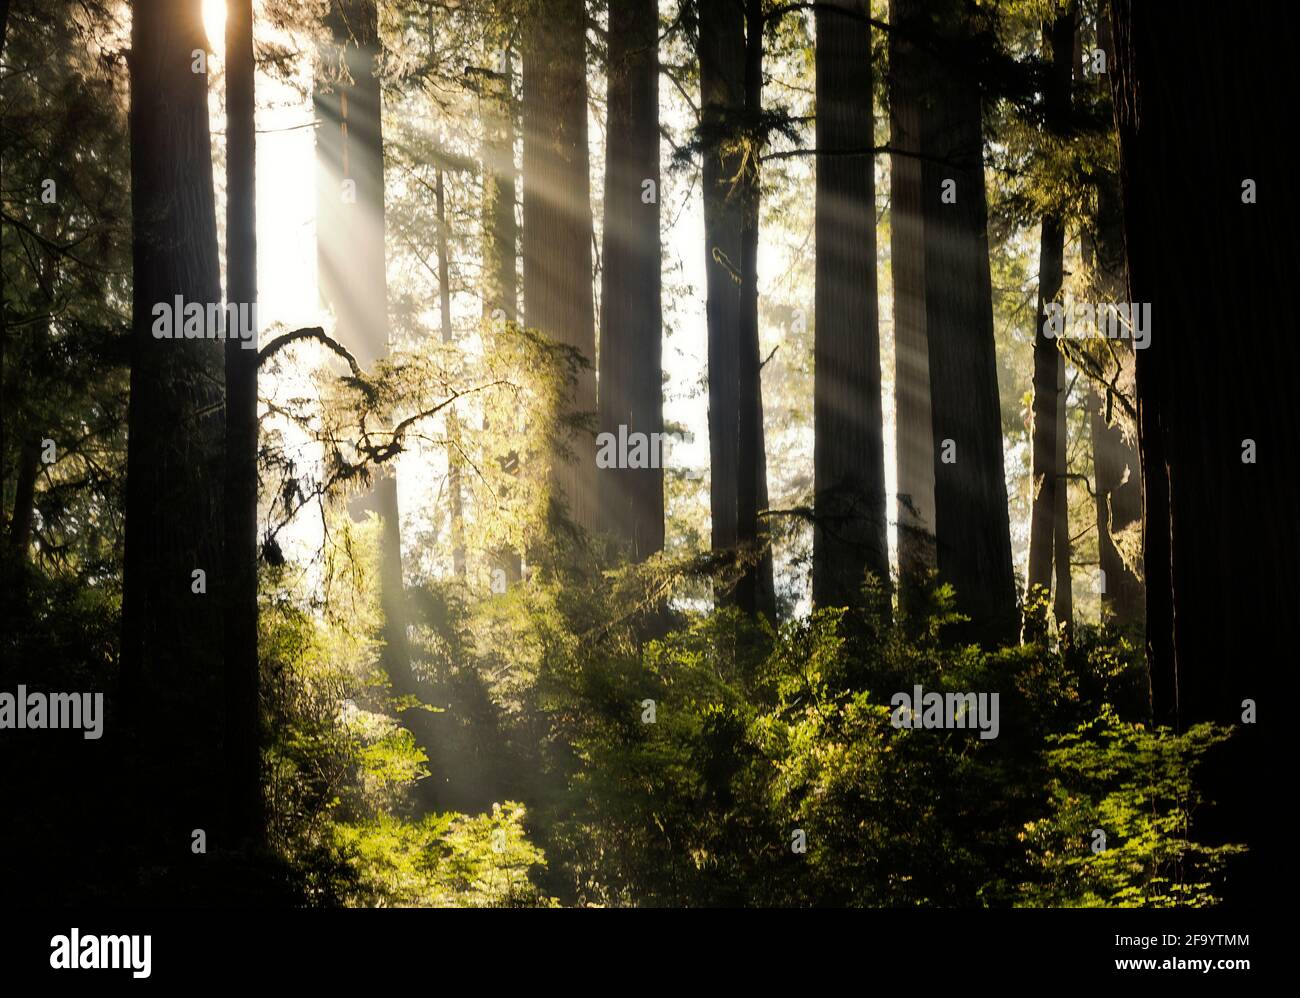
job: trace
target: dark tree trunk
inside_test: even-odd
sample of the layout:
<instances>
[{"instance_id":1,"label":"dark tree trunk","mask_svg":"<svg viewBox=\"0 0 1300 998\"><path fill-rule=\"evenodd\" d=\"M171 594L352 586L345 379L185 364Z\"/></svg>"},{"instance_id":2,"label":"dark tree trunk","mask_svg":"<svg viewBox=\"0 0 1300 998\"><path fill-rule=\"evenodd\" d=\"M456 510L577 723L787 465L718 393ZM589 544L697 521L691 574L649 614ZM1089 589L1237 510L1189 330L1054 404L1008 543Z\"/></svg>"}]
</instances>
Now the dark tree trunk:
<instances>
[{"instance_id":1,"label":"dark tree trunk","mask_svg":"<svg viewBox=\"0 0 1300 998\"><path fill-rule=\"evenodd\" d=\"M1059 216L1049 216L1041 222L1038 308L1033 344L1032 461L1032 496L1025 615L1026 641L1041 636L1045 620L1044 611L1052 586L1053 546L1057 489L1062 486L1056 462L1056 447L1059 382L1057 368L1060 355L1055 339L1043 332L1047 319L1045 305L1057 299L1063 278L1063 227Z\"/></svg>"},{"instance_id":2,"label":"dark tree trunk","mask_svg":"<svg viewBox=\"0 0 1300 998\"><path fill-rule=\"evenodd\" d=\"M646 435L663 432L661 361L662 339L659 210L658 20L656 0L629 0L609 6L606 162L602 268L599 400L599 430L618 436L620 426ZM640 560L662 549L664 536L664 472L662 468L598 470L601 508L606 528ZM652 183L653 202L645 203L643 184Z\"/></svg>"},{"instance_id":3,"label":"dark tree trunk","mask_svg":"<svg viewBox=\"0 0 1300 998\"><path fill-rule=\"evenodd\" d=\"M1124 530L1140 522L1142 514L1142 492L1140 462L1135 446L1136 428L1129 426L1111 390L1090 400L1090 421L1100 569L1102 573L1102 617L1128 630L1142 625L1145 599L1142 579L1124 558L1114 539ZM1082 243L1093 298L1097 301L1120 301L1127 293L1127 282L1122 210L1118 174L1107 174L1099 182L1094 232L1085 231ZM1121 390L1132 384L1134 352L1126 340L1114 342ZM1107 54L1108 64L1114 65L1108 18L1102 18L1098 26L1098 44ZM1102 86L1110 87L1103 76Z\"/></svg>"},{"instance_id":4,"label":"dark tree trunk","mask_svg":"<svg viewBox=\"0 0 1300 998\"><path fill-rule=\"evenodd\" d=\"M704 3L699 10L699 54L702 115L701 128L709 143L703 159L702 174L707 293L706 301L710 467L711 543L714 553L733 552L738 544L737 504L739 419L741 196L733 188L743 165L738 150L727 145L744 108L745 60L744 14L739 3ZM718 601L731 602L736 594L719 590Z\"/></svg>"},{"instance_id":5,"label":"dark tree trunk","mask_svg":"<svg viewBox=\"0 0 1300 998\"><path fill-rule=\"evenodd\" d=\"M381 90L375 64L380 48L375 0L333 0L326 21L333 44L326 47L325 86L317 88L317 152L325 182L318 192L317 238L319 281L322 297L336 315L338 336L365 367L388 354L388 334ZM410 666L396 479L390 470L381 467L372 493L351 504L353 516L373 510L381 520L379 585L384 639L382 663L396 693L412 695L417 687Z\"/></svg>"},{"instance_id":6,"label":"dark tree trunk","mask_svg":"<svg viewBox=\"0 0 1300 998\"><path fill-rule=\"evenodd\" d=\"M757 266L761 200L759 148L751 148L743 163L737 193L741 202L738 397L737 520L738 544L742 550L752 553L753 563L741 576L737 589L737 604L751 614L760 613L775 622L776 615L773 565L768 528L758 514L768 507L758 313ZM763 22L762 0L745 0L744 121L756 127L762 112Z\"/></svg>"},{"instance_id":7,"label":"dark tree trunk","mask_svg":"<svg viewBox=\"0 0 1300 998\"><path fill-rule=\"evenodd\" d=\"M223 483L223 350L219 339L166 339L153 337L154 305L172 305L175 297L204 306L221 302L207 99L207 76L191 72L191 52L206 47L199 0L138 0L133 4L130 125L133 232L133 319L125 523L121 702L146 770L167 774L168 793L141 795L132 811L138 827L134 837L148 855L177 860L189 855L190 832L197 827L210 832L221 825L222 784L212 749L222 741L220 718L225 574L221 556L222 518L217 506ZM195 593L198 569L206 574L206 593Z\"/></svg>"},{"instance_id":8,"label":"dark tree trunk","mask_svg":"<svg viewBox=\"0 0 1300 998\"><path fill-rule=\"evenodd\" d=\"M528 326L573 349L592 366L579 372L566 408L569 414L594 414L596 410L594 306L592 288L592 241L587 120L585 5L582 0L547 0L526 20L523 59L523 274L525 317ZM587 431L575 431L570 442L572 457L553 456L550 472L552 499L564 505L577 527L594 530L596 510L594 437Z\"/></svg>"},{"instance_id":9,"label":"dark tree trunk","mask_svg":"<svg viewBox=\"0 0 1300 998\"><path fill-rule=\"evenodd\" d=\"M5 275L0 268L0 490L3 486L4 476L3 462L7 452L7 439L6 414L8 410L5 391L7 380L5 374L6 357L8 346L7 310L5 306ZM6 565L0 564L0 598L5 602L0 608L0 612L5 612L9 604L11 594L9 573ZM0 0L0 55L3 54L9 15L9 0Z\"/></svg>"},{"instance_id":10,"label":"dark tree trunk","mask_svg":"<svg viewBox=\"0 0 1300 998\"><path fill-rule=\"evenodd\" d=\"M930 102L922 121L922 169L925 236L926 318L935 460L935 531L939 573L956 589L957 608L972 619L962 632L988 643L1009 642L1017 636L1019 620L1011 552L994 338L982 148L982 101L976 83L937 58L927 58ZM951 38L966 23L956 0L926 5L933 33ZM944 202L945 181L954 181L955 204Z\"/></svg>"},{"instance_id":11,"label":"dark tree trunk","mask_svg":"<svg viewBox=\"0 0 1300 998\"><path fill-rule=\"evenodd\" d=\"M891 224L891 269L894 305L898 545L899 605L905 614L915 610L916 592L936 565L934 529L934 443L931 413L929 359L926 329L925 268L922 173L919 157L925 81L925 61L902 34L891 32L888 39L889 57L890 144L896 151L890 156ZM890 23L915 30L919 23L919 0L890 0Z\"/></svg>"},{"instance_id":12,"label":"dark tree trunk","mask_svg":"<svg viewBox=\"0 0 1300 998\"><path fill-rule=\"evenodd\" d=\"M230 833L235 841L260 842L262 813L260 769L257 541L258 469L257 352L228 337L225 347L227 472L225 477L226 629L226 744L227 808ZM255 116L252 0L228 0L226 30L227 180L226 242L228 302L250 305L257 301L255 182Z\"/></svg>"},{"instance_id":13,"label":"dark tree trunk","mask_svg":"<svg viewBox=\"0 0 1300 998\"><path fill-rule=\"evenodd\" d=\"M1276 102L1294 91L1286 69L1300 18L1293 6L1249 1L1234 5L1230 17L1176 16L1149 4L1112 0L1111 9L1115 54L1112 84L1119 128L1130 301L1152 303L1150 345L1136 352L1136 386L1143 473L1148 652L1156 720L1182 727L1208 720L1241 725L1230 744L1205 762L1202 786L1217 807L1197 813L1201 834L1209 840L1248 841L1253 853L1228 878L1229 899L1259 899L1281 859L1268 854L1264 780L1281 742L1264 744L1265 705L1290 703L1294 679L1276 664L1285 624L1295 613L1295 561L1300 542L1295 513L1300 426L1290 386L1300 359L1287 290L1294 281L1294 254L1289 249L1298 207L1289 148L1276 140ZM1261 727L1241 723L1246 699L1261 706ZM1243 203L1243 181L1255 181L1257 203ZM1257 448L1255 464L1243 460L1247 440Z\"/></svg>"},{"instance_id":14,"label":"dark tree trunk","mask_svg":"<svg viewBox=\"0 0 1300 998\"><path fill-rule=\"evenodd\" d=\"M1058 301L1064 277L1064 221L1058 212L1051 212L1042 219L1040 234L1039 287L1033 346L1032 463L1032 497L1024 628L1025 640L1040 640L1045 634L1047 601L1052 589L1053 564L1062 560L1054 541L1063 534L1068 544L1068 525L1060 529L1056 520L1066 507L1067 484L1063 462L1064 398L1063 359L1055 337L1047 334L1047 305ZM1043 32L1044 48L1052 66L1044 99L1046 131L1060 136L1068 125L1074 42L1074 10L1060 16ZM1068 582L1068 554L1063 573ZM1057 577L1063 576L1058 564Z\"/></svg>"},{"instance_id":15,"label":"dark tree trunk","mask_svg":"<svg viewBox=\"0 0 1300 998\"><path fill-rule=\"evenodd\" d=\"M1054 463L1057 470L1057 487L1055 495L1053 553L1055 584L1053 599L1053 612L1057 625L1058 638L1063 645L1069 644L1073 619L1073 600L1071 563L1072 553L1068 500L1068 449L1067 411L1068 393L1064 356L1058 353L1057 366L1058 401L1057 401Z\"/></svg>"},{"instance_id":16,"label":"dark tree trunk","mask_svg":"<svg viewBox=\"0 0 1300 998\"><path fill-rule=\"evenodd\" d=\"M816 239L814 444L815 500L813 603L824 607L857 605L866 572L887 585L889 578L876 269L874 160L870 155L843 155L844 151L874 146L873 132L870 28L865 22L838 14L828 6L816 10ZM844 0L835 5L866 14L866 4Z\"/></svg>"}]
</instances>

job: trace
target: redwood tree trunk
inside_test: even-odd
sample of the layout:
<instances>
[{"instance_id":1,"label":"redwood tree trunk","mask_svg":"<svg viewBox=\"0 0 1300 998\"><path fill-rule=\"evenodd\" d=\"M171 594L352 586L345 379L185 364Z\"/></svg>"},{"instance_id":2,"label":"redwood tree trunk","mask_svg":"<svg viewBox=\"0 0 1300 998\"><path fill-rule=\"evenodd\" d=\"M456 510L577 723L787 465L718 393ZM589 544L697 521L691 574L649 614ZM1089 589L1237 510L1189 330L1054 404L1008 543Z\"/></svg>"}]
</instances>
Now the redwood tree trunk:
<instances>
[{"instance_id":1,"label":"redwood tree trunk","mask_svg":"<svg viewBox=\"0 0 1300 998\"><path fill-rule=\"evenodd\" d=\"M1136 427L1130 424L1113 394L1108 391L1092 399L1090 419L1099 556L1103 585L1101 596L1103 618L1129 630L1142 624L1144 617L1145 594L1139 573L1125 561L1115 540L1121 532L1142 521L1141 465L1135 445ZM1108 174L1102 178L1098 188L1094 233L1085 232L1082 243L1094 301L1119 301L1128 294L1122 212L1118 174ZM1118 359L1120 390L1128 391L1131 385L1135 352L1125 340L1113 343ZM1114 65L1108 18L1098 24L1098 43L1107 53L1108 65Z\"/></svg>"},{"instance_id":2,"label":"redwood tree trunk","mask_svg":"<svg viewBox=\"0 0 1300 998\"><path fill-rule=\"evenodd\" d=\"M873 145L870 27L863 21L841 15L828 7L816 10L816 241L814 430L815 501L813 599L815 605L856 606L867 571L887 585L889 578L889 555L886 529L881 376L876 277L874 159L869 155L844 155ZM843 0L835 6L866 14L867 4Z\"/></svg>"},{"instance_id":3,"label":"redwood tree trunk","mask_svg":"<svg viewBox=\"0 0 1300 998\"><path fill-rule=\"evenodd\" d=\"M228 337L225 347L226 401L225 553L226 557L226 763L228 823L235 841L256 842L262 838L262 803L260 777L257 534L258 485L257 352ZM230 302L250 305L257 300L255 184L255 116L252 0L229 0L226 27L227 181L227 297Z\"/></svg>"},{"instance_id":4,"label":"redwood tree trunk","mask_svg":"<svg viewBox=\"0 0 1300 998\"><path fill-rule=\"evenodd\" d=\"M1026 641L1044 637L1047 600L1052 588L1053 566L1057 563L1058 605L1064 608L1058 585L1063 576L1068 586L1068 550L1062 555L1056 542L1060 538L1068 549L1068 524L1057 524L1066 510L1067 481L1064 477L1064 396L1063 361L1055 335L1048 335L1047 306L1059 299L1064 275L1064 221L1058 212L1050 212L1041 221L1037 319L1033 343L1032 463L1032 497L1024 628ZM1043 32L1044 45L1051 60L1051 71L1044 100L1046 131L1061 136L1068 124L1074 41L1073 10L1055 19L1051 27Z\"/></svg>"},{"instance_id":5,"label":"redwood tree trunk","mask_svg":"<svg viewBox=\"0 0 1300 998\"><path fill-rule=\"evenodd\" d=\"M890 141L891 241L891 270L894 306L896 430L899 606L906 614L915 608L917 589L936 566L934 527L934 457L925 297L925 251L921 162L919 158L924 90L924 60L902 34L889 33L889 65ZM916 28L920 9L919 0L890 0L890 24Z\"/></svg>"},{"instance_id":6,"label":"redwood tree trunk","mask_svg":"<svg viewBox=\"0 0 1300 998\"><path fill-rule=\"evenodd\" d=\"M596 410L594 305L592 283L592 251L593 231L590 196L585 47L585 6L583 0L546 0L526 20L523 51L523 274L525 319L528 326L573 349L591 366L579 372L566 406L567 414L593 414ZM563 506L577 526L592 531L596 517L594 437L588 432L576 430L570 442L572 458L554 455L550 472L552 499Z\"/></svg>"},{"instance_id":7,"label":"redwood tree trunk","mask_svg":"<svg viewBox=\"0 0 1300 998\"><path fill-rule=\"evenodd\" d=\"M224 572L220 504L223 476L223 349L218 339L155 339L153 306L173 304L175 296L203 306L221 301L207 101L207 76L191 72L191 50L206 48L199 0L136 0L132 17L130 129L133 231L133 310L123 578L122 705L147 772L180 773L165 795L143 794L128 807L139 827L134 838L147 854L180 861L189 856L191 830L220 828L223 793L212 746L220 744ZM192 573L205 572L203 588Z\"/></svg>"},{"instance_id":8,"label":"redwood tree trunk","mask_svg":"<svg viewBox=\"0 0 1300 998\"><path fill-rule=\"evenodd\" d=\"M1058 483L1055 496L1053 554L1055 590L1053 596L1053 612L1057 626L1058 637L1062 644L1069 644L1073 617L1073 601L1071 561L1072 555L1068 499L1068 457L1067 410L1068 392L1064 355L1057 354L1057 377L1058 393L1055 441L1055 464Z\"/></svg>"},{"instance_id":9,"label":"redwood tree trunk","mask_svg":"<svg viewBox=\"0 0 1300 998\"><path fill-rule=\"evenodd\" d=\"M516 218L515 122L512 91L513 81L512 53L509 45L502 45L497 52L497 63L485 74L480 103L483 132L481 151L483 174L482 205L483 246L482 309L484 319L496 330L502 322L518 322L518 226ZM502 568L510 581L517 581L523 572L519 552L504 548L492 553L494 568ZM502 468L518 468L518 454L512 452L500 458Z\"/></svg>"},{"instance_id":10,"label":"redwood tree trunk","mask_svg":"<svg viewBox=\"0 0 1300 998\"><path fill-rule=\"evenodd\" d=\"M982 101L976 83L937 58L926 58L929 104L922 121L922 182L925 232L926 318L935 460L935 531L939 573L956 588L957 607L972 620L962 631L989 644L1015 640L1019 621L1011 553L994 338L982 148ZM932 30L940 36L962 30L965 20L956 0L927 5ZM955 203L943 200L945 190L955 194Z\"/></svg>"},{"instance_id":11,"label":"redwood tree trunk","mask_svg":"<svg viewBox=\"0 0 1300 998\"><path fill-rule=\"evenodd\" d=\"M741 202L740 315L738 379L737 543L755 559L742 575L737 587L737 604L749 613L761 613L774 622L776 617L774 573L767 523L758 514L768 507L758 313L757 266L761 200L759 148L752 148L744 160L737 192ZM757 123L762 112L763 22L762 0L745 0L744 119L751 126Z\"/></svg>"},{"instance_id":12,"label":"redwood tree trunk","mask_svg":"<svg viewBox=\"0 0 1300 998\"><path fill-rule=\"evenodd\" d=\"M600 333L599 430L618 436L620 425L629 433L662 433L662 333L659 210L658 16L656 0L625 0L609 7L606 159ZM598 470L601 513L606 527L639 561L662 549L664 534L664 487L662 467L639 469L610 468Z\"/></svg>"},{"instance_id":13,"label":"redwood tree trunk","mask_svg":"<svg viewBox=\"0 0 1300 998\"><path fill-rule=\"evenodd\" d=\"M742 166L740 154L723 141L735 128L744 107L745 45L743 9L736 3L704 3L699 8L699 50L702 128L712 141L704 153L702 172L704 229L706 253L711 536L712 550L719 553L735 551L738 540L737 506L739 419L741 202L733 188ZM735 595L721 590L717 595L720 602L730 601Z\"/></svg>"},{"instance_id":14,"label":"redwood tree trunk","mask_svg":"<svg viewBox=\"0 0 1300 998\"><path fill-rule=\"evenodd\" d=\"M1276 109L1265 96L1279 92L1300 18L1293 6L1248 1L1233 6L1231 17L1175 16L1149 4L1112 0L1111 11L1115 50L1114 91L1119 130L1130 300L1152 303L1150 344L1136 354L1139 442L1143 466L1148 650L1156 720L1182 727L1208 720L1241 725L1230 744L1205 762L1203 788L1219 806L1197 814L1202 836L1250 843L1254 851L1229 877L1229 898L1262 897L1263 881L1283 860L1267 855L1264 775L1275 747L1264 743L1267 704L1289 703L1294 680L1276 660L1283 628L1295 613L1295 559L1300 542L1295 513L1300 426L1290 387L1300 356L1287 289L1293 282L1292 227L1298 208L1289 149L1276 140ZM1261 726L1242 722L1247 699L1259 705ZM1242 201L1245 180L1256 183L1257 204ZM1251 441L1256 449L1254 464L1245 460Z\"/></svg>"},{"instance_id":15,"label":"redwood tree trunk","mask_svg":"<svg viewBox=\"0 0 1300 998\"><path fill-rule=\"evenodd\" d=\"M1055 339L1043 332L1047 317L1045 306L1058 298L1063 276L1063 227L1059 216L1048 216L1041 223L1037 322L1033 339L1032 468L1032 496L1028 560L1025 631L1027 640L1040 635L1044 618L1042 609L1051 593L1056 502L1057 491L1060 486L1056 452L1059 385L1057 368L1060 355Z\"/></svg>"}]
</instances>

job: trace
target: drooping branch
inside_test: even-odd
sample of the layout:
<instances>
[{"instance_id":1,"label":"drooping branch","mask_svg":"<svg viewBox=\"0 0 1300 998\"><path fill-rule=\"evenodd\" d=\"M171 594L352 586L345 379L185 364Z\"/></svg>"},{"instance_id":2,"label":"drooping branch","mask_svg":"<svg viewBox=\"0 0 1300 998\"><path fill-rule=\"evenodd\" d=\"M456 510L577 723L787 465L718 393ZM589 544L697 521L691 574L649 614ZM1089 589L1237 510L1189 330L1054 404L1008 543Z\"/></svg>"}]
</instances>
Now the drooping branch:
<instances>
[{"instance_id":1,"label":"drooping branch","mask_svg":"<svg viewBox=\"0 0 1300 998\"><path fill-rule=\"evenodd\" d=\"M355 377L361 377L363 372L355 358L342 344L327 335L321 327L304 327L276 337L266 344L258 353L258 364L259 368L269 359L281 350L293 343L304 340L315 340L323 345L346 361Z\"/></svg>"}]
</instances>

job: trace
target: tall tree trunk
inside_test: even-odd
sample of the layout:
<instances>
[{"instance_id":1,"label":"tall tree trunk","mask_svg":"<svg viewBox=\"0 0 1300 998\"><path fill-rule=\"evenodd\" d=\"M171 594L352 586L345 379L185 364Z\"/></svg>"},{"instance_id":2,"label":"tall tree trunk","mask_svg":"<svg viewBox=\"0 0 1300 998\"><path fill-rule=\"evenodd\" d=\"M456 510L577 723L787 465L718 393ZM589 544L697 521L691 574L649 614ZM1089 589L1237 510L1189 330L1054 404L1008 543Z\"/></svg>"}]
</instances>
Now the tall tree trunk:
<instances>
[{"instance_id":1,"label":"tall tree trunk","mask_svg":"<svg viewBox=\"0 0 1300 998\"><path fill-rule=\"evenodd\" d=\"M835 13L833 5L865 15L867 5L848 0L816 10L816 238L814 431L815 500L813 604L856 606L867 571L886 584L889 578L889 555L886 531L883 428L876 273L874 160L871 155L845 155L846 151L874 146L873 131L870 29L865 22Z\"/></svg>"},{"instance_id":2,"label":"tall tree trunk","mask_svg":"<svg viewBox=\"0 0 1300 998\"><path fill-rule=\"evenodd\" d=\"M630 433L654 434L663 432L662 389L662 333L659 210L658 16L656 0L629 0L609 6L606 166L605 177L599 397L599 430L618 436L621 425ZM662 467L638 469L601 469L598 473L602 511L607 529L640 560L662 549L664 538L664 484Z\"/></svg>"},{"instance_id":3,"label":"tall tree trunk","mask_svg":"<svg viewBox=\"0 0 1300 998\"><path fill-rule=\"evenodd\" d=\"M1120 551L1114 537L1142 520L1142 492L1140 462L1134 445L1137 427L1130 427L1110 391L1090 401L1090 424L1094 471L1094 497L1096 509L1103 618L1130 630L1143 622L1145 597L1142 580ZM1099 183L1093 233L1085 230L1081 245L1094 301L1117 302L1127 294L1123 217L1118 173L1107 173ZM1126 341L1116 341L1115 346L1121 389L1132 383L1134 352ZM1113 50L1107 17L1101 17L1097 27L1097 45L1107 54L1107 64L1113 66ZM1102 76L1099 84L1109 90L1108 76Z\"/></svg>"},{"instance_id":4,"label":"tall tree trunk","mask_svg":"<svg viewBox=\"0 0 1300 998\"><path fill-rule=\"evenodd\" d=\"M590 195L586 76L586 14L583 0L546 0L528 17L524 30L523 71L523 274L525 317L528 326L573 349L592 367L579 371L566 409L567 415L596 413L595 348L592 254L593 230ZM572 458L554 454L550 471L552 499L565 507L576 526L592 531L596 514L594 437L581 429L571 435Z\"/></svg>"},{"instance_id":5,"label":"tall tree trunk","mask_svg":"<svg viewBox=\"0 0 1300 998\"><path fill-rule=\"evenodd\" d=\"M1019 619L1011 553L994 337L982 147L982 104L978 87L949 63L927 57L930 104L922 118L922 168L925 236L926 318L935 458L935 531L939 573L956 589L957 608L972 619L961 631L988 643L1009 642L1017 636ZM932 33L952 38L967 23L957 0L926 5Z\"/></svg>"},{"instance_id":6,"label":"tall tree trunk","mask_svg":"<svg viewBox=\"0 0 1300 998\"><path fill-rule=\"evenodd\" d=\"M1055 335L1048 335L1047 305L1058 302L1063 281L1064 223L1059 212L1052 211L1042 219L1040 233L1039 290L1033 344L1032 461L1032 501L1023 633L1026 640L1041 640L1045 633L1047 601L1051 592L1054 560L1060 560L1053 540L1063 532L1057 526L1058 513L1067 505L1057 500L1068 488L1060 458L1064 451L1063 442L1057 439L1064 429L1063 388L1063 360ZM1043 42L1052 66L1044 99L1046 131L1061 136L1068 124L1074 40L1074 9L1057 17L1043 32ZM1068 541L1068 527L1063 531Z\"/></svg>"},{"instance_id":7,"label":"tall tree trunk","mask_svg":"<svg viewBox=\"0 0 1300 998\"><path fill-rule=\"evenodd\" d=\"M920 151L925 62L902 33L889 33L889 62L890 146L895 150L890 156L891 266L894 305L896 433L899 605L905 614L920 610L915 606L917 590L937 564L934 533L934 456L925 296L925 245ZM921 24L919 0L890 0L890 24L914 30Z\"/></svg>"},{"instance_id":8,"label":"tall tree trunk","mask_svg":"<svg viewBox=\"0 0 1300 998\"><path fill-rule=\"evenodd\" d=\"M776 620L774 577L769 531L758 513L768 507L759 333L757 271L761 200L759 148L755 139L744 158L737 193L741 202L740 265L740 314L738 385L737 535L739 547L753 554L754 562L742 575L737 587L737 604L749 613L761 613L771 620ZM762 111L763 33L764 24L762 0L745 0L744 120L755 136Z\"/></svg>"},{"instance_id":9,"label":"tall tree trunk","mask_svg":"<svg viewBox=\"0 0 1300 998\"><path fill-rule=\"evenodd\" d=\"M333 44L326 49L325 85L317 87L317 150L321 182L318 188L317 238L319 282L322 297L336 315L338 335L365 367L388 354L388 334L381 92L375 62L379 54L378 20L375 0L333 0L326 21ZM391 470L380 468L372 493L351 505L354 516L373 510L381 520L379 584L384 644L381 660L396 693L412 695L417 687L410 666L396 479Z\"/></svg>"},{"instance_id":10,"label":"tall tree trunk","mask_svg":"<svg viewBox=\"0 0 1300 998\"><path fill-rule=\"evenodd\" d=\"M226 625L225 629L227 800L229 830L235 841L260 842L262 825L260 769L257 543L258 474L257 350L246 348L228 333L225 349L227 473L225 479ZM254 57L252 0L228 0L226 25L227 183L226 243L228 302L251 305L257 298Z\"/></svg>"},{"instance_id":11,"label":"tall tree trunk","mask_svg":"<svg viewBox=\"0 0 1300 998\"><path fill-rule=\"evenodd\" d=\"M1053 554L1055 585L1053 597L1053 612L1057 626L1058 638L1063 645L1069 645L1073 616L1072 571L1071 567L1072 547L1069 518L1068 491L1068 451L1067 406L1069 390L1067 385L1064 355L1058 352L1057 361L1058 396L1055 416L1056 420L1054 461L1057 477L1053 523Z\"/></svg>"},{"instance_id":12,"label":"tall tree trunk","mask_svg":"<svg viewBox=\"0 0 1300 998\"><path fill-rule=\"evenodd\" d=\"M484 268L483 287L483 316L490 321L496 316L512 322L518 319L518 281L517 272L518 228L515 215L516 177L514 162L515 127L512 106L512 64L510 46L502 46L497 55L497 64L484 78L480 107L483 129L481 156L483 171L483 190L482 211Z\"/></svg>"},{"instance_id":13,"label":"tall tree trunk","mask_svg":"<svg viewBox=\"0 0 1300 998\"><path fill-rule=\"evenodd\" d=\"M191 830L220 828L222 789L211 747L220 743L224 571L219 506L223 477L223 352L219 339L154 338L155 305L172 306L176 297L204 307L221 302L207 97L207 75L191 71L192 50L207 48L199 0L135 0L132 21L130 129L133 231L133 315L125 520L121 702L147 771L176 774L166 795L142 795L132 808L145 853L177 860L189 855Z\"/></svg>"},{"instance_id":14,"label":"tall tree trunk","mask_svg":"<svg viewBox=\"0 0 1300 998\"><path fill-rule=\"evenodd\" d=\"M483 173L482 211L483 244L482 310L484 319L496 329L499 323L518 322L518 226L516 218L516 172L514 163L515 129L512 56L510 45L504 43L497 52L496 64L484 77L480 103L480 113L483 124L481 155ZM493 552L493 566L504 571L508 580L516 581L522 576L522 561L519 552L504 548ZM518 469L518 454L512 452L500 458L502 469Z\"/></svg>"},{"instance_id":15,"label":"tall tree trunk","mask_svg":"<svg viewBox=\"0 0 1300 998\"><path fill-rule=\"evenodd\" d=\"M1115 69L1112 80L1119 130L1130 300L1152 304L1149 345L1135 352L1140 447L1143 468L1148 650L1156 720L1183 728L1204 720L1241 724L1231 742L1204 762L1204 791L1219 806L1197 813L1204 838L1249 842L1253 851L1228 877L1229 897L1245 901L1263 897L1263 878L1282 861L1270 855L1264 781L1281 746L1264 744L1268 722L1243 723L1246 704L1287 703L1291 694L1275 664L1285 622L1295 613L1295 559L1300 543L1295 512L1300 426L1290 388L1300 357L1288 296L1295 261L1288 248L1298 207L1290 153L1276 138L1276 107L1260 95L1279 93L1300 19L1294 6L1249 1L1233 6L1231 17L1183 16L1130 0L1111 0ZM1245 181L1253 181L1256 204L1246 197Z\"/></svg>"},{"instance_id":16,"label":"tall tree trunk","mask_svg":"<svg viewBox=\"0 0 1300 998\"><path fill-rule=\"evenodd\" d=\"M462 579L466 573L461 482L461 459L458 448L460 439L459 424L454 407L448 409L446 428L448 439L448 470L449 520L453 562L453 573ZM437 239L441 334L442 342L449 345L454 342L450 311L450 292L448 228L446 212L444 171L439 168L436 172L436 207L438 228Z\"/></svg>"},{"instance_id":17,"label":"tall tree trunk","mask_svg":"<svg viewBox=\"0 0 1300 998\"><path fill-rule=\"evenodd\" d=\"M5 392L6 379L5 369L8 339L8 331L5 289L5 275L0 267L0 492L4 491L4 460L7 453L7 439L6 414L8 410ZM5 613L9 605L10 589L8 566L0 563L0 600L4 601L0 608L0 613ZM3 54L9 15L9 0L0 0L0 55ZM3 503L0 501L0 517L3 517Z\"/></svg>"},{"instance_id":18,"label":"tall tree trunk","mask_svg":"<svg viewBox=\"0 0 1300 998\"><path fill-rule=\"evenodd\" d=\"M702 186L706 265L706 300L710 477L711 544L716 553L734 552L738 541L737 503L739 424L741 197L732 189L742 167L740 152L729 143L744 107L745 43L743 10L738 3L704 3L699 8L699 50L702 129L710 144L703 157ZM718 602L732 602L735 594L719 590Z\"/></svg>"},{"instance_id":19,"label":"tall tree trunk","mask_svg":"<svg viewBox=\"0 0 1300 998\"><path fill-rule=\"evenodd\" d=\"M1032 494L1025 615L1025 636L1028 641L1042 636L1045 619L1044 609L1051 593L1056 496L1059 480L1056 457L1057 413L1059 390L1057 367L1060 356L1055 339L1044 332L1048 318L1044 307L1057 299L1063 278L1063 226L1059 216L1049 216L1041 222L1038 307L1033 342L1032 464Z\"/></svg>"}]
</instances>

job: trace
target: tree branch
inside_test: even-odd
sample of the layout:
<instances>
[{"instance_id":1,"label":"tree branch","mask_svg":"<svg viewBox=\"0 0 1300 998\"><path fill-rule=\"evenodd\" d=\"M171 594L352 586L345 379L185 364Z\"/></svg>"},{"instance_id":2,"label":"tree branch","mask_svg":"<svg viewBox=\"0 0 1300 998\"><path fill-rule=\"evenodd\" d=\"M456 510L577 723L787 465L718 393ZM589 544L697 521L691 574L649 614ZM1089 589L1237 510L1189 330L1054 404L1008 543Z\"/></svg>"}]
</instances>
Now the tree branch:
<instances>
[{"instance_id":1,"label":"tree branch","mask_svg":"<svg viewBox=\"0 0 1300 998\"><path fill-rule=\"evenodd\" d=\"M321 327L304 327L282 335L268 342L258 353L258 364L259 368L276 353L295 342L303 340L316 340L347 362L354 376L360 377L363 373L355 358L342 344L325 334Z\"/></svg>"}]
</instances>

